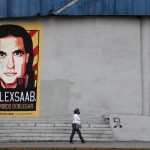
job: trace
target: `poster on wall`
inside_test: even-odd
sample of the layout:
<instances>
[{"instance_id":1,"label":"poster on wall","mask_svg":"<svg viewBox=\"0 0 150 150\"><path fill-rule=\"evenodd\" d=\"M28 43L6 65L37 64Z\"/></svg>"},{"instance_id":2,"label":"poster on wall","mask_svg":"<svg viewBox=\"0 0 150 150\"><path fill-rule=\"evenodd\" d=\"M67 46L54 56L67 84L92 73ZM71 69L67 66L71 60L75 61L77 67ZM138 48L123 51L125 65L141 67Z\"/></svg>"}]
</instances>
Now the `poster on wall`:
<instances>
[{"instance_id":1,"label":"poster on wall","mask_svg":"<svg viewBox=\"0 0 150 150\"><path fill-rule=\"evenodd\" d=\"M40 93L40 79L41 47L41 24L11 23L5 23L0 25L0 117L7 117L14 118L18 117L22 118L29 117L39 117Z\"/></svg>"}]
</instances>

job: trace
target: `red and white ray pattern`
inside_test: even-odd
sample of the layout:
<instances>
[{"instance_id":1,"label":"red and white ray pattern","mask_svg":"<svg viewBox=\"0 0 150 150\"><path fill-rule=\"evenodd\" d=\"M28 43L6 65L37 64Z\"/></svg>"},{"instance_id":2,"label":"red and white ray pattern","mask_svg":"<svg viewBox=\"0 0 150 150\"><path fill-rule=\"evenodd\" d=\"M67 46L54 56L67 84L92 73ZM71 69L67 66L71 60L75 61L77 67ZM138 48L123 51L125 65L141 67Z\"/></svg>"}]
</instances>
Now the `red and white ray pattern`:
<instances>
[{"instance_id":1,"label":"red and white ray pattern","mask_svg":"<svg viewBox=\"0 0 150 150\"><path fill-rule=\"evenodd\" d=\"M35 88L37 86L38 74L38 66L39 52L39 30L31 30L27 32L30 34L30 35L32 39L33 45L33 49L34 59L33 64L34 76L34 81L35 79L34 84Z\"/></svg>"}]
</instances>

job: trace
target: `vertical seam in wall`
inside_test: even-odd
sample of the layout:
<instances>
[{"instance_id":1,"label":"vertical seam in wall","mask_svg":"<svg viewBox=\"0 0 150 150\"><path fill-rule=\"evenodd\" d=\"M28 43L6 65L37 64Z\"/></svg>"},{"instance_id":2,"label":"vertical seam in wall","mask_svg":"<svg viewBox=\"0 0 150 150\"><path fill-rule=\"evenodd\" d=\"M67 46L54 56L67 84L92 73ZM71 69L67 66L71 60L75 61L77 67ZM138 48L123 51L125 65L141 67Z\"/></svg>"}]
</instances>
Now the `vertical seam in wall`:
<instances>
[{"instance_id":1,"label":"vertical seam in wall","mask_svg":"<svg viewBox=\"0 0 150 150\"><path fill-rule=\"evenodd\" d=\"M144 115L144 100L143 87L143 60L142 47L142 20L141 22L142 18L140 17L139 16L140 24L140 52L141 62L140 66L141 70L141 82L142 94L142 98L141 96L142 100L142 114L140 115Z\"/></svg>"}]
</instances>

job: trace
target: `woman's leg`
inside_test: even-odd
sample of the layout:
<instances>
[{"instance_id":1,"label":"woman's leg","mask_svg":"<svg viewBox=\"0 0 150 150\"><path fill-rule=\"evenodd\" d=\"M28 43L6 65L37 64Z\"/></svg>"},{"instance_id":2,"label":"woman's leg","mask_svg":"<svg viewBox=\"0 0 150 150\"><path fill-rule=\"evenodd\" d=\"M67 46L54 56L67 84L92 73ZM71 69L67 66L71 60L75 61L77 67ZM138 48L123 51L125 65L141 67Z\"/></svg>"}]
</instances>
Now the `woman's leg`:
<instances>
[{"instance_id":1,"label":"woman's leg","mask_svg":"<svg viewBox=\"0 0 150 150\"><path fill-rule=\"evenodd\" d=\"M75 129L73 128L72 128L72 132L70 138L70 143L74 142L73 141L73 138L75 133Z\"/></svg>"},{"instance_id":2,"label":"woman's leg","mask_svg":"<svg viewBox=\"0 0 150 150\"><path fill-rule=\"evenodd\" d=\"M78 129L76 130L82 143L85 143L84 139L83 139L80 129Z\"/></svg>"}]
</instances>

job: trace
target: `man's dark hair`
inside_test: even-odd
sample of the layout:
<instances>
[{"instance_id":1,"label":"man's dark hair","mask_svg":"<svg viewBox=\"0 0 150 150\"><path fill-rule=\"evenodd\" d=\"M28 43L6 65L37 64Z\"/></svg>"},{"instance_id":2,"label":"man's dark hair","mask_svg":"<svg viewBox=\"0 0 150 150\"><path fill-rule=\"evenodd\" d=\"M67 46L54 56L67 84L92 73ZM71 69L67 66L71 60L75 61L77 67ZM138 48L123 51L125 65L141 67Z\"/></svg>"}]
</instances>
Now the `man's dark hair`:
<instances>
[{"instance_id":1,"label":"man's dark hair","mask_svg":"<svg viewBox=\"0 0 150 150\"><path fill-rule=\"evenodd\" d=\"M8 36L21 37L23 40L24 46L26 53L30 54L29 55L28 64L27 62L26 69L26 74L29 75L28 84L27 88L28 87L34 87L34 73L32 65L33 65L33 45L32 40L28 32L22 27L18 25L6 24L4 25L0 25L0 38L6 37Z\"/></svg>"},{"instance_id":2,"label":"man's dark hair","mask_svg":"<svg viewBox=\"0 0 150 150\"><path fill-rule=\"evenodd\" d=\"M74 110L74 114L80 114L80 112L79 108L77 108Z\"/></svg>"}]
</instances>

